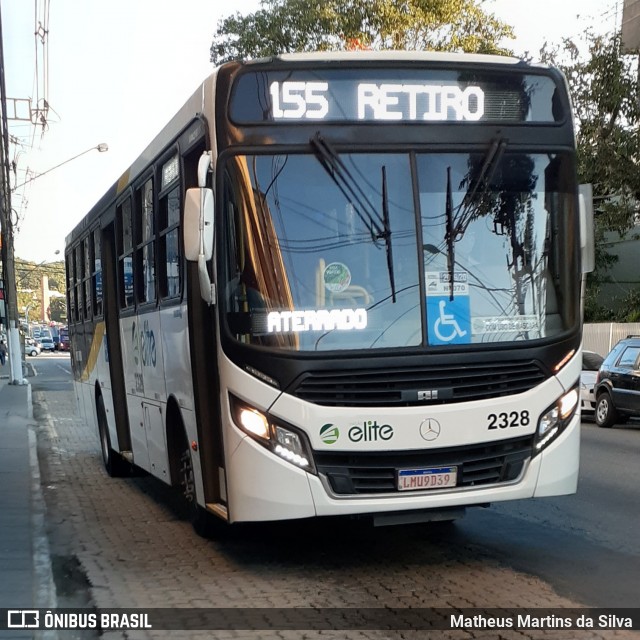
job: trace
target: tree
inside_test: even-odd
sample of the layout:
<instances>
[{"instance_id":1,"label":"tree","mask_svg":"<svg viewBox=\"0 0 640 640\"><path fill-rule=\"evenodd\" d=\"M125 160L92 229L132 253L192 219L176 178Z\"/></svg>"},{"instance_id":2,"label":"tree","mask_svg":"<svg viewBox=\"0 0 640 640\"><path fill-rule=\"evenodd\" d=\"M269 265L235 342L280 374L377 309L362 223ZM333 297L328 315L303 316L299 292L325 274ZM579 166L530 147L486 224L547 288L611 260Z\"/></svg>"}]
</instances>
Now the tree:
<instances>
[{"instance_id":1,"label":"tree","mask_svg":"<svg viewBox=\"0 0 640 640\"><path fill-rule=\"evenodd\" d=\"M481 0L262 0L260 10L245 16L237 13L220 21L211 48L211 59L214 64L240 59L249 59L299 51L326 50L343 50L364 48L380 50L389 49L459 51L507 55L511 53L497 44L504 38L514 37L512 28L481 8Z\"/></svg>"},{"instance_id":2,"label":"tree","mask_svg":"<svg viewBox=\"0 0 640 640\"><path fill-rule=\"evenodd\" d=\"M63 298L55 297L50 300L50 317L51 321L61 323L67 323L67 311L66 300Z\"/></svg>"},{"instance_id":3,"label":"tree","mask_svg":"<svg viewBox=\"0 0 640 640\"><path fill-rule=\"evenodd\" d=\"M589 276L584 318L590 321L629 320L639 314L637 303L640 292L631 291L625 301L621 301L619 312L599 305L597 299L602 284L607 281L607 270L616 259L603 248L604 235L609 232L623 233L632 228L640 197L640 172L637 167L638 160L640 113L637 67L637 56L624 55L621 32L601 37L588 30L581 41L564 40L561 46L552 48L547 45L542 52L542 60L560 67L566 75L572 97L577 127L578 161L578 175L580 182L593 184L596 213L596 270ZM585 57L581 45L585 43L588 53Z\"/></svg>"},{"instance_id":4,"label":"tree","mask_svg":"<svg viewBox=\"0 0 640 640\"><path fill-rule=\"evenodd\" d=\"M42 302L41 297L42 277L47 275L49 290L63 295L65 291L65 267L63 261L58 261L38 264L28 261L16 258L15 263L18 309L21 318L25 318L25 311L28 307L29 318L33 321L42 317ZM58 298L52 296L50 303L52 320L64 322L66 314L66 302L63 296Z\"/></svg>"}]
</instances>

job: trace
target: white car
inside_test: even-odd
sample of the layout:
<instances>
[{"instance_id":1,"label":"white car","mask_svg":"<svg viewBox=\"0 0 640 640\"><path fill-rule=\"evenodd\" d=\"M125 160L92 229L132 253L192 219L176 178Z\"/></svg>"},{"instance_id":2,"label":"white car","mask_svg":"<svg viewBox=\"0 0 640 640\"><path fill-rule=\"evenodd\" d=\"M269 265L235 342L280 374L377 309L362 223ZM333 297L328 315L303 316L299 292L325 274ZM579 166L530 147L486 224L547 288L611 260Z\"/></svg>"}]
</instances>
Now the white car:
<instances>
[{"instance_id":1,"label":"white car","mask_svg":"<svg viewBox=\"0 0 640 640\"><path fill-rule=\"evenodd\" d=\"M42 351L55 352L55 345L51 337L40 337L40 346Z\"/></svg>"},{"instance_id":2,"label":"white car","mask_svg":"<svg viewBox=\"0 0 640 640\"><path fill-rule=\"evenodd\" d=\"M25 354L33 357L34 356L40 355L41 351L40 347L35 344L31 344L33 345L25 345Z\"/></svg>"},{"instance_id":3,"label":"white car","mask_svg":"<svg viewBox=\"0 0 640 640\"><path fill-rule=\"evenodd\" d=\"M594 389L599 369L604 360L603 356L591 351L583 351L582 357L583 361L580 379L581 393L581 409L583 418L593 418L595 414L595 410L596 404L595 400Z\"/></svg>"}]
</instances>

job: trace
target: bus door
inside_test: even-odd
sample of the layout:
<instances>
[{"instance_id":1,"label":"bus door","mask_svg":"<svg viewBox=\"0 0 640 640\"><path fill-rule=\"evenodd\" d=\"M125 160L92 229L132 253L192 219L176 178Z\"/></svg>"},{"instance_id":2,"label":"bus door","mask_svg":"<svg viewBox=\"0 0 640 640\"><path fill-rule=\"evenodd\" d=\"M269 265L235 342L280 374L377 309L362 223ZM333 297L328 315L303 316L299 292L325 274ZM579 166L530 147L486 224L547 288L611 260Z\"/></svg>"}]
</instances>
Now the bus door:
<instances>
[{"instance_id":1,"label":"bus door","mask_svg":"<svg viewBox=\"0 0 640 640\"><path fill-rule=\"evenodd\" d=\"M118 440L117 451L130 455L132 450L130 428L126 402L126 392L122 353L119 331L117 295L109 295L118 291L117 280L117 271L115 225L111 223L103 230L102 241L102 265L101 276L104 280L102 289L104 293L104 313L106 340L106 357L109 364L110 379Z\"/></svg>"},{"instance_id":2,"label":"bus door","mask_svg":"<svg viewBox=\"0 0 640 640\"><path fill-rule=\"evenodd\" d=\"M206 504L226 504L226 497L221 489L224 478L224 457L219 397L220 388L217 361L217 332L215 318L215 305L208 306L201 297L197 263L186 261L186 295L189 312L189 331L192 378L194 382L194 397L197 422L200 461ZM184 155L183 161L185 180L185 190L198 186L198 162L206 147L204 139ZM210 173L207 182L214 179Z\"/></svg>"}]
</instances>

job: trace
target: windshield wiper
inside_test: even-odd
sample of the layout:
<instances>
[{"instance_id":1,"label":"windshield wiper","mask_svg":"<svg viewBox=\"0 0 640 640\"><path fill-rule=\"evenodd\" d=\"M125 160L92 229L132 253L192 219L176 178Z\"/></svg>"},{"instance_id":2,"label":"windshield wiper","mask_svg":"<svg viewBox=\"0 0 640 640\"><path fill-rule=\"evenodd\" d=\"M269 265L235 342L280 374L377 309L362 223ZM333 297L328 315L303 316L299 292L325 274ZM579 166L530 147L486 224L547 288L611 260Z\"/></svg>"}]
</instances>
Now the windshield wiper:
<instances>
[{"instance_id":1,"label":"windshield wiper","mask_svg":"<svg viewBox=\"0 0 640 640\"><path fill-rule=\"evenodd\" d=\"M386 168L382 166L382 217L369 201L364 191L335 150L320 134L316 133L309 141L312 148L321 165L336 184L349 203L351 203L357 215L369 232L373 243L378 246L378 240L384 240L387 254L387 265L392 293L392 302L396 302L395 284L388 205L386 174Z\"/></svg>"},{"instance_id":2,"label":"windshield wiper","mask_svg":"<svg viewBox=\"0 0 640 640\"><path fill-rule=\"evenodd\" d=\"M447 266L450 290L450 300L454 301L455 253L455 242L463 236L471 220L470 213L472 204L478 197L482 198L488 191L491 181L507 145L506 140L501 137L493 141L483 160L483 164L472 186L470 186L456 212L454 212L453 204L451 178L451 167L447 167L447 186L445 211L446 221L445 239L447 250Z\"/></svg>"},{"instance_id":3,"label":"windshield wiper","mask_svg":"<svg viewBox=\"0 0 640 640\"><path fill-rule=\"evenodd\" d=\"M385 237L381 218L378 213L369 202L363 190L351 174L339 155L321 135L318 133L310 139L310 143L321 165L332 179L349 202L355 205L354 210L362 222L369 231L374 242Z\"/></svg>"},{"instance_id":4,"label":"windshield wiper","mask_svg":"<svg viewBox=\"0 0 640 640\"><path fill-rule=\"evenodd\" d=\"M390 283L392 298L392 303L396 302L395 280L392 250L388 202L387 180L386 173L386 166L382 165L382 205L383 211L384 237L386 246L387 262Z\"/></svg>"},{"instance_id":5,"label":"windshield wiper","mask_svg":"<svg viewBox=\"0 0 640 640\"><path fill-rule=\"evenodd\" d=\"M454 228L454 240L460 235L463 235L470 221L469 214L472 203L477 200L478 196L481 198L486 194L504 152L507 146L507 141L503 137L494 139L483 160L482 166L478 175L474 181L473 185L470 185L461 203L457 210L461 212Z\"/></svg>"},{"instance_id":6,"label":"windshield wiper","mask_svg":"<svg viewBox=\"0 0 640 640\"><path fill-rule=\"evenodd\" d=\"M455 249L456 231L454 228L452 195L451 176L451 167L447 167L447 185L445 209L446 221L446 227L445 238L447 249L447 266L449 278L450 296L450 301L454 301L454 287L455 265Z\"/></svg>"}]
</instances>

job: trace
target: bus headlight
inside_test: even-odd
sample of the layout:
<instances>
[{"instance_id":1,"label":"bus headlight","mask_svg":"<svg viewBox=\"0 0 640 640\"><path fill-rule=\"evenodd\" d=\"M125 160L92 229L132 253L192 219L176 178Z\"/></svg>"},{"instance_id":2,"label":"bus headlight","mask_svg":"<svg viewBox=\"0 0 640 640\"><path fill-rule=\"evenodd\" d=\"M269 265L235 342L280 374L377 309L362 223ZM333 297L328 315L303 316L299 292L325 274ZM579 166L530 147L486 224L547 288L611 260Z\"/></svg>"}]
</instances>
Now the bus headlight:
<instances>
[{"instance_id":1,"label":"bus headlight","mask_svg":"<svg viewBox=\"0 0 640 640\"><path fill-rule=\"evenodd\" d=\"M579 398L578 388L577 385L561 397L540 417L536 435L534 455L540 452L558 436L565 428L575 413L578 406Z\"/></svg>"},{"instance_id":2,"label":"bus headlight","mask_svg":"<svg viewBox=\"0 0 640 640\"><path fill-rule=\"evenodd\" d=\"M309 469L311 457L308 453L300 435L281 426L275 425L274 429L275 435L275 441L274 452L289 461L304 469Z\"/></svg>"},{"instance_id":3,"label":"bus headlight","mask_svg":"<svg viewBox=\"0 0 640 640\"><path fill-rule=\"evenodd\" d=\"M270 451L294 465L315 474L315 468L309 444L304 434L290 427L278 423L274 423L263 413L230 394L230 403L232 416L235 424L243 431Z\"/></svg>"},{"instance_id":4,"label":"bus headlight","mask_svg":"<svg viewBox=\"0 0 640 640\"><path fill-rule=\"evenodd\" d=\"M246 432L261 439L268 439L270 436L269 424L265 416L257 410L246 407L241 407L237 413L238 419L238 425Z\"/></svg>"}]
</instances>

